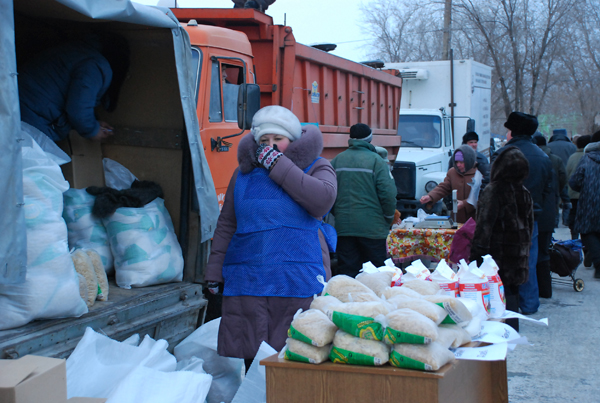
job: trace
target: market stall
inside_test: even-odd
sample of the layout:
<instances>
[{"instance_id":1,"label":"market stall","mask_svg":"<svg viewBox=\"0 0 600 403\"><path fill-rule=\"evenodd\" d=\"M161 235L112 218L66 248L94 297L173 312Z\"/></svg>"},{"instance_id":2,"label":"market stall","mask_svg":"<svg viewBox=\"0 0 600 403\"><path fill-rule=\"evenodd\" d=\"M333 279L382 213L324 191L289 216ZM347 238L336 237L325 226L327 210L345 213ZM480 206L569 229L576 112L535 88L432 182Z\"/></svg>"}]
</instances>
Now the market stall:
<instances>
[{"instance_id":1,"label":"market stall","mask_svg":"<svg viewBox=\"0 0 600 403\"><path fill-rule=\"evenodd\" d=\"M453 238L458 229L441 228L443 229L425 228L412 228L402 228L392 229L389 234L387 240L387 251L394 261L397 264L418 259L426 259L432 261L438 261L442 259L448 260L450 253L450 249Z\"/></svg>"}]
</instances>

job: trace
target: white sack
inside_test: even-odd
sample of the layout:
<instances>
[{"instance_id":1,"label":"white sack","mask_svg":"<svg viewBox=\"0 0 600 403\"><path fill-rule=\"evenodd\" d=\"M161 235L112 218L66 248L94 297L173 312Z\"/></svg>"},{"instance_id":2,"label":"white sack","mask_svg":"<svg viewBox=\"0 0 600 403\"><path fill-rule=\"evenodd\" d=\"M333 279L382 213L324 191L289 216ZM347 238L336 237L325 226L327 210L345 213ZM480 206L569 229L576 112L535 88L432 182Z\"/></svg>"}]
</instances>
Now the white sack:
<instances>
[{"instance_id":1,"label":"white sack","mask_svg":"<svg viewBox=\"0 0 600 403\"><path fill-rule=\"evenodd\" d=\"M183 260L182 251L177 239L170 216L164 205L164 199L157 198L142 208L118 208L113 215L103 220L109 236L109 241L114 258L117 285L124 288L140 287L177 281L181 281L183 277Z\"/></svg>"},{"instance_id":2,"label":"white sack","mask_svg":"<svg viewBox=\"0 0 600 403\"><path fill-rule=\"evenodd\" d=\"M87 307L79 292L79 280L69 253L67 238L67 227L62 217L63 207L63 194L69 187L58 164L44 153L40 147L26 132L21 132L24 141L22 147L23 185L24 208L27 239L27 268L26 281L18 284L0 285L0 306L2 310L0 317L0 331L24 325L36 319L46 319L70 317L78 317L87 312Z\"/></svg>"},{"instance_id":3,"label":"white sack","mask_svg":"<svg viewBox=\"0 0 600 403\"><path fill-rule=\"evenodd\" d=\"M263 341L260 346L258 351L242 383L234 397L231 403L262 403L266 402L266 372L264 366L260 365L259 362L264 359L278 352L269 345L269 344Z\"/></svg>"},{"instance_id":4,"label":"white sack","mask_svg":"<svg viewBox=\"0 0 600 403\"><path fill-rule=\"evenodd\" d=\"M100 256L106 272L110 274L114 269L113 258L108 239L108 235L101 219L92 215L92 211L95 200L95 196L88 194L85 189L69 189L64 194L64 207L62 215L67 225L68 233L69 249L94 249Z\"/></svg>"}]
</instances>

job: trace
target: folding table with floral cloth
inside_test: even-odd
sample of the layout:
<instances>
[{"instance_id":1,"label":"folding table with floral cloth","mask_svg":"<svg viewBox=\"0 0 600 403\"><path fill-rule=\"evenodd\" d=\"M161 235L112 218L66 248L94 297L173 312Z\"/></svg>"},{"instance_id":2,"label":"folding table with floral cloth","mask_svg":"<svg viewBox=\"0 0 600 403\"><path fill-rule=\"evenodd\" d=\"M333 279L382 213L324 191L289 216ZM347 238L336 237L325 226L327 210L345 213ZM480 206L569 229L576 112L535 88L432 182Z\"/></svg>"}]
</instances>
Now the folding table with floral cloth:
<instances>
[{"instance_id":1,"label":"folding table with floral cloth","mask_svg":"<svg viewBox=\"0 0 600 403\"><path fill-rule=\"evenodd\" d=\"M457 229L436 229L414 228L396 229L391 230L387 238L387 252L394 261L398 262L402 262L409 259L425 258L436 261L443 259L448 260L451 244Z\"/></svg>"}]
</instances>

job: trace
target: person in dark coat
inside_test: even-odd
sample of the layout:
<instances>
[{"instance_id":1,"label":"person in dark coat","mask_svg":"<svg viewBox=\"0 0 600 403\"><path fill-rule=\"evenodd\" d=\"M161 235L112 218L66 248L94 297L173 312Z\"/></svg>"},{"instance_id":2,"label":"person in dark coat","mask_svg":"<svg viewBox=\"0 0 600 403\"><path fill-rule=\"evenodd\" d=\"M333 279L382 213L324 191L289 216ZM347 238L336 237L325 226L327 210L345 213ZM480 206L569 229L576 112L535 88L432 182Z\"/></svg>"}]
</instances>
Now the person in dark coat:
<instances>
[{"instance_id":1,"label":"person in dark coat","mask_svg":"<svg viewBox=\"0 0 600 403\"><path fill-rule=\"evenodd\" d=\"M529 259L531 239L534 227L532 198L529 192L522 184L529 173L529 164L523 153L517 147L507 146L497 157L492 165L491 172L491 182L484 190L479 198L476 221L476 227L470 253L470 261L477 261L480 266L483 261L483 256L490 254L498 265L505 292L507 309L518 313L519 307L519 287L527 281L529 273ZM508 323L518 331L518 320L509 318Z\"/></svg>"},{"instance_id":2,"label":"person in dark coat","mask_svg":"<svg viewBox=\"0 0 600 403\"><path fill-rule=\"evenodd\" d=\"M73 128L83 137L98 140L108 137L112 134L113 129L108 123L96 120L95 107L102 105L108 112L115 109L121 87L125 79L129 64L129 48L126 40L118 35L105 33L97 35L89 35L82 40L73 41L42 52L24 66L19 72L19 92L21 119L39 130L55 141L65 139Z\"/></svg>"},{"instance_id":3,"label":"person in dark coat","mask_svg":"<svg viewBox=\"0 0 600 403\"><path fill-rule=\"evenodd\" d=\"M553 129L553 134L548 143L548 147L551 149L553 154L559 156L562 160L565 167L566 167L569 158L577 149L576 145L568 138L566 129ZM562 202L562 217L563 225L567 226L571 208L572 208L572 204L569 199L568 192L568 188L565 184L565 187L561 188L560 194ZM558 227L558 222L559 218L557 215L556 222L556 227Z\"/></svg>"},{"instance_id":4,"label":"person in dark coat","mask_svg":"<svg viewBox=\"0 0 600 403\"><path fill-rule=\"evenodd\" d=\"M222 210L217 223L205 276L208 288L215 295L223 285L222 317L218 337L218 352L220 356L245 358L248 368L263 340L277 350L284 348L290 323L298 309L308 309L315 293L320 293L323 287L316 277L320 275L327 280L331 276L328 244L322 229L322 218L333 206L337 191L336 175L330 163L320 156L323 148L322 134L316 126L308 125L302 128L297 117L288 109L278 106L268 106L259 110L253 118L251 133L240 141L238 149L239 168L234 172L226 193Z\"/></svg>"},{"instance_id":5,"label":"person in dark coat","mask_svg":"<svg viewBox=\"0 0 600 403\"><path fill-rule=\"evenodd\" d=\"M576 152L570 156L566 168L567 180L570 179L584 154L584 149L591 141L591 135L582 135L576 139L575 143L577 148ZM577 192L568 185L568 193L572 206L569 218L569 227L571 234L571 239L579 239L579 234L574 229L575 218L577 210L577 205L579 197L579 192Z\"/></svg>"},{"instance_id":6,"label":"person in dark coat","mask_svg":"<svg viewBox=\"0 0 600 403\"><path fill-rule=\"evenodd\" d=\"M591 143L586 146L584 150L584 154L569 182L569 186L575 191L580 192L575 221L574 229L581 234L582 241L592 262L595 269L594 278L600 278L600 132L597 132L592 136Z\"/></svg>"},{"instance_id":7,"label":"person in dark coat","mask_svg":"<svg viewBox=\"0 0 600 403\"><path fill-rule=\"evenodd\" d=\"M539 291L537 281L536 269L538 249L538 221L541 215L543 207L547 198L555 199L552 193L552 166L549 158L537 145L533 144L531 137L537 130L538 122L535 116L519 112L512 112L504 125L508 130L506 146L515 146L524 154L529 163L529 176L525 178L523 184L530 192L534 205L534 226L530 254L529 277L526 283L519 287L519 305L523 314L532 314L538 311L539 305ZM505 146L492 155L491 160L492 164L499 154L503 153Z\"/></svg>"},{"instance_id":8,"label":"person in dark coat","mask_svg":"<svg viewBox=\"0 0 600 403\"><path fill-rule=\"evenodd\" d=\"M537 132L533 137L533 141L549 157L552 165L553 171L552 192L555 197L548 197L544 202L543 210L538 222L538 258L536 268L540 297L545 298L552 298L552 284L550 268L550 255L549 253L556 220L559 214L560 194L562 189L566 186L567 180L565 168L561 158L553 154L551 150L547 145L546 139L541 133Z\"/></svg>"},{"instance_id":9,"label":"person in dark coat","mask_svg":"<svg viewBox=\"0 0 600 403\"><path fill-rule=\"evenodd\" d=\"M455 166L447 172L445 179L427 194L420 198L420 203L424 205L428 208L432 208L433 205L446 196L451 195L453 190L457 190L458 209L456 220L459 223L464 223L470 218L475 218L475 207L467 202L473 183L473 179L477 171L476 153L469 145L462 145L454 151L452 159Z\"/></svg>"}]
</instances>

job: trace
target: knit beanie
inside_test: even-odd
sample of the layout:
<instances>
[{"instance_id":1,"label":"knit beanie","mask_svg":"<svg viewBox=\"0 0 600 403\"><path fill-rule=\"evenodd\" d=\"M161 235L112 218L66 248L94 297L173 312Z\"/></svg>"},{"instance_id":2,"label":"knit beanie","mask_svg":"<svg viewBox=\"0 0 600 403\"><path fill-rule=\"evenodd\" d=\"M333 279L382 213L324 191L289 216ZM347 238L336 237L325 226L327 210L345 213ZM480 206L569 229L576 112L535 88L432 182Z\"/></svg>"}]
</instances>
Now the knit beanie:
<instances>
[{"instance_id":1,"label":"knit beanie","mask_svg":"<svg viewBox=\"0 0 600 403\"><path fill-rule=\"evenodd\" d=\"M293 142L301 137L302 131L301 125L299 119L289 110L283 107L275 105L271 105L260 109L254 116L252 122L251 133L258 144L262 135L269 134L275 134L282 135L288 138Z\"/></svg>"},{"instance_id":2,"label":"knit beanie","mask_svg":"<svg viewBox=\"0 0 600 403\"><path fill-rule=\"evenodd\" d=\"M372 140L372 131L368 125L361 123L353 125L350 129L350 138L366 141L370 143Z\"/></svg>"},{"instance_id":3,"label":"knit beanie","mask_svg":"<svg viewBox=\"0 0 600 403\"><path fill-rule=\"evenodd\" d=\"M455 161L462 162L464 162L464 157L462 152L461 151L457 151L454 156Z\"/></svg>"}]
</instances>

